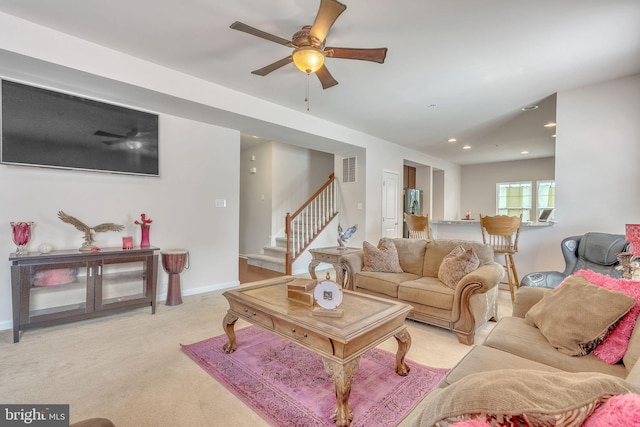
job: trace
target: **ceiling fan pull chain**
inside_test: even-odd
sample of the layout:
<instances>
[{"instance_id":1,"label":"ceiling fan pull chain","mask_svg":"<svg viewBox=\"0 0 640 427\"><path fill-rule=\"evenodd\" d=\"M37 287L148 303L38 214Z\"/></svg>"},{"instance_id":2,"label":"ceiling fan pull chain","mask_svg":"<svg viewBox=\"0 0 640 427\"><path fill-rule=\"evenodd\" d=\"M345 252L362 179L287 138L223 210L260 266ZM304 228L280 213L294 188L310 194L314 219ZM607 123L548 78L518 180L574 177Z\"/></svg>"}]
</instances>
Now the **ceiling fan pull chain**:
<instances>
[{"instance_id":1,"label":"ceiling fan pull chain","mask_svg":"<svg viewBox=\"0 0 640 427\"><path fill-rule=\"evenodd\" d=\"M306 83L306 95L305 100L307 107L307 111L311 110L310 109L309 104L309 83L310 73L305 73L307 74Z\"/></svg>"}]
</instances>

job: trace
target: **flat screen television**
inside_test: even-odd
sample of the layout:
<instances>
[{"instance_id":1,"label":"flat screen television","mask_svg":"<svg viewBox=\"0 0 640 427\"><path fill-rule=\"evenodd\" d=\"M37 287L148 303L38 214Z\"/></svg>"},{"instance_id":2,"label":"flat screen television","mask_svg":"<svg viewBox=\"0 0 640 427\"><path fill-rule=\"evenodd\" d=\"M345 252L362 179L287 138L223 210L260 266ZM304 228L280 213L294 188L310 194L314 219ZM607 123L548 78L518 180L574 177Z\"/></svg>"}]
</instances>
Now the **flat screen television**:
<instances>
[{"instance_id":1,"label":"flat screen television","mask_svg":"<svg viewBox=\"0 0 640 427\"><path fill-rule=\"evenodd\" d=\"M158 115L15 82L2 79L0 160L1 164L46 167L153 176L159 176L158 141Z\"/></svg>"}]
</instances>

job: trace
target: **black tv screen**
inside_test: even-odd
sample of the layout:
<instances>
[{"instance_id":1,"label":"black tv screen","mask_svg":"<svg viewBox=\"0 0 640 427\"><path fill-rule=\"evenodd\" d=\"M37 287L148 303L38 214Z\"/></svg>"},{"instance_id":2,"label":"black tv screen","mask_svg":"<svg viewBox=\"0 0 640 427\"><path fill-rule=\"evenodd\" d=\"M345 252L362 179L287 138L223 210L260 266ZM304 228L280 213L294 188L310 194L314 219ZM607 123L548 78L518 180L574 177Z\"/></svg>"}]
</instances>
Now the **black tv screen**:
<instances>
[{"instance_id":1,"label":"black tv screen","mask_svg":"<svg viewBox=\"0 0 640 427\"><path fill-rule=\"evenodd\" d=\"M4 164L60 168L155 176L159 176L158 143L158 116L153 114L15 82L3 80L2 85L0 162Z\"/></svg>"}]
</instances>

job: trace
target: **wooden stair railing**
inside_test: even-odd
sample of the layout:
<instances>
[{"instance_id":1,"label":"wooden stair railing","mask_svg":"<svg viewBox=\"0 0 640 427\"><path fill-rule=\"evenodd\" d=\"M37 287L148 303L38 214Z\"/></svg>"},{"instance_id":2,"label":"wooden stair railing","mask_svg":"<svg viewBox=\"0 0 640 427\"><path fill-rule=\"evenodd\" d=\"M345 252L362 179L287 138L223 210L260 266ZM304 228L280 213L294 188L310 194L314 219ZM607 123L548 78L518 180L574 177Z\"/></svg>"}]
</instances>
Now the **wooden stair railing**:
<instances>
[{"instance_id":1,"label":"wooden stair railing","mask_svg":"<svg viewBox=\"0 0 640 427\"><path fill-rule=\"evenodd\" d=\"M297 210L293 214L287 213L285 223L285 230L287 241L287 247L285 259L285 271L287 275L292 274L292 264L305 250L310 244L337 214L337 202L335 183L335 177L333 173L329 177L328 181L324 184Z\"/></svg>"}]
</instances>

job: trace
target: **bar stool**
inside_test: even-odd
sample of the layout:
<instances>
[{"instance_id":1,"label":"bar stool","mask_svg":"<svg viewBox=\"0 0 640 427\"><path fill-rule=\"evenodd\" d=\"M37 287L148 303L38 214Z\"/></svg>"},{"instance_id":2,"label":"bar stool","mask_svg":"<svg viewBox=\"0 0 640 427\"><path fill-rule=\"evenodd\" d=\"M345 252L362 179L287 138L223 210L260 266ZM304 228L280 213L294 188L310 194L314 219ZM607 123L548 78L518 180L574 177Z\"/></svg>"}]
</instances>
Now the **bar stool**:
<instances>
[{"instance_id":1,"label":"bar stool","mask_svg":"<svg viewBox=\"0 0 640 427\"><path fill-rule=\"evenodd\" d=\"M415 239L432 240L432 236L430 224L428 215L423 216L411 214L404 213L404 217L407 227L409 233L408 238Z\"/></svg>"},{"instance_id":2,"label":"bar stool","mask_svg":"<svg viewBox=\"0 0 640 427\"><path fill-rule=\"evenodd\" d=\"M519 287L519 281L513 256L518 250L518 240L522 221L522 217L501 215L495 216L484 216L480 215L480 220L483 242L492 246L495 255L504 255L505 261L504 267L506 272L507 282L499 282L507 285L508 283L512 301L513 303L515 290Z\"/></svg>"}]
</instances>

